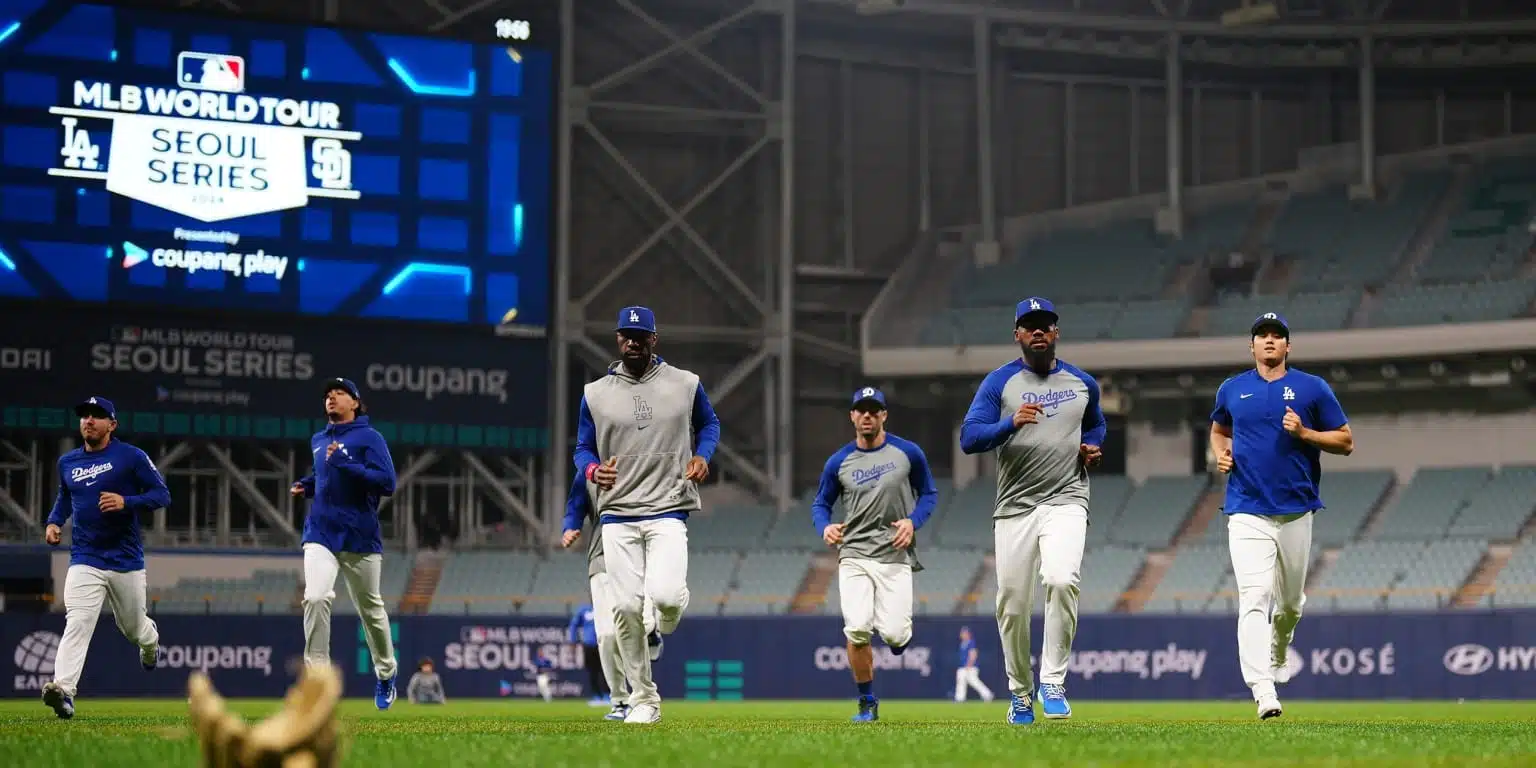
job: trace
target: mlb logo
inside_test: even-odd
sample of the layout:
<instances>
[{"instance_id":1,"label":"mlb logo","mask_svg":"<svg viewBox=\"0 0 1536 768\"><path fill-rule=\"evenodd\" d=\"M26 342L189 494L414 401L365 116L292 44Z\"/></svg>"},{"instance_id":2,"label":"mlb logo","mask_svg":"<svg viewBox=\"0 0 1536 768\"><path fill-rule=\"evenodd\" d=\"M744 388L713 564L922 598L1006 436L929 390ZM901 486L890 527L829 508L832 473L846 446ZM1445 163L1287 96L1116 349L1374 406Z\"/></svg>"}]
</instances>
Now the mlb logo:
<instances>
[{"instance_id":1,"label":"mlb logo","mask_svg":"<svg viewBox=\"0 0 1536 768\"><path fill-rule=\"evenodd\" d=\"M190 52L180 52L177 59L177 84L183 88L231 93L242 93L245 89L245 64L242 57L230 55Z\"/></svg>"}]
</instances>

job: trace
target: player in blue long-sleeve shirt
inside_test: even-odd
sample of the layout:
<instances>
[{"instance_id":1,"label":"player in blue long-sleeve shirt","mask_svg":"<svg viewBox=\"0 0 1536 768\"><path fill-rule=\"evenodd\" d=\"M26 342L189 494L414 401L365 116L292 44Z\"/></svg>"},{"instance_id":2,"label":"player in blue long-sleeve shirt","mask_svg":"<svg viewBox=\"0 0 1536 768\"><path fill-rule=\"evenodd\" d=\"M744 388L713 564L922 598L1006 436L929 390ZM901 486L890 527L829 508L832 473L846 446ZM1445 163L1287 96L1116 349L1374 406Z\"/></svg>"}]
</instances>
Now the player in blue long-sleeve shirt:
<instances>
[{"instance_id":1,"label":"player in blue long-sleeve shirt","mask_svg":"<svg viewBox=\"0 0 1536 768\"><path fill-rule=\"evenodd\" d=\"M57 499L47 521L44 540L53 547L61 543L63 525L73 517L70 563L64 586L66 627L55 658L55 678L43 687L43 700L62 719L74 716L74 699L90 641L104 601L109 604L120 631L139 648L141 665L147 670L155 669L159 638L157 624L147 616L147 583L138 515L169 506L172 498L162 476L144 451L113 437L117 425L115 405L104 397L92 397L75 406L84 445L61 456L58 461L60 483Z\"/></svg>"},{"instance_id":2,"label":"player in blue long-sleeve shirt","mask_svg":"<svg viewBox=\"0 0 1536 768\"><path fill-rule=\"evenodd\" d=\"M878 700L873 693L874 660L871 635L877 631L896 655L900 655L911 641L913 602L912 574L923 569L916 557L915 536L936 509L937 492L925 454L916 444L885 431L887 412L885 395L871 386L854 392L850 413L856 439L842 447L826 461L812 509L813 530L829 545L839 550L839 588L849 664L859 692L859 710L854 722L878 721ZM844 521L832 524L833 505L841 498L845 512Z\"/></svg>"},{"instance_id":3,"label":"player in blue long-sleeve shirt","mask_svg":"<svg viewBox=\"0 0 1536 768\"><path fill-rule=\"evenodd\" d=\"M592 695L591 704L595 706L605 705L609 700L610 693L604 675L604 671L599 651L599 644L596 628L594 605L586 604L577 608L573 614L568 629L569 642L580 644L583 649L585 665L588 671L590 688Z\"/></svg>"},{"instance_id":4,"label":"player in blue long-sleeve shirt","mask_svg":"<svg viewBox=\"0 0 1536 768\"><path fill-rule=\"evenodd\" d=\"M375 703L380 710L388 709L397 697L397 666L389 620L380 588L383 544L378 509L381 498L395 493L396 473L387 444L381 434L371 426L356 383L340 377L325 382L325 410L329 424L311 437L313 472L292 484L291 494L313 500L304 525L302 543L304 562L303 612L306 663L329 665L331 642L331 608L337 575L343 576L361 620L376 674Z\"/></svg>"},{"instance_id":5,"label":"player in blue long-sleeve shirt","mask_svg":"<svg viewBox=\"0 0 1536 768\"><path fill-rule=\"evenodd\" d=\"M1089 490L1088 469L1099 463L1107 426L1100 405L1100 387L1091 375L1056 358L1059 317L1050 301L1036 296L1018 303L1014 334L1022 354L990 373L980 385L961 428L961 448L968 454L996 451L998 469L994 529L998 589L997 616L1012 697L1007 721L1023 726L1034 722L1030 630L1035 581L1044 583L1046 597L1039 691L1044 716L1057 720L1071 716L1065 690L1069 656L1077 625L1080 572L1088 522Z\"/></svg>"}]
</instances>

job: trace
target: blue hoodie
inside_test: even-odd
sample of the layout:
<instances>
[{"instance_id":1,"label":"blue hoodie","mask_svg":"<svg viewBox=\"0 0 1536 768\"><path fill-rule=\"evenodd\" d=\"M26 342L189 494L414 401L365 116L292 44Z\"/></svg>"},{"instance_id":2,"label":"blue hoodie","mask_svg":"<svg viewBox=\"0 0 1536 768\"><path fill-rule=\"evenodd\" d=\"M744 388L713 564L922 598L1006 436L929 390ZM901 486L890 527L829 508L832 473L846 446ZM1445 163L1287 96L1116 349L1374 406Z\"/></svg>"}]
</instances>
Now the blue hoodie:
<instances>
[{"instance_id":1,"label":"blue hoodie","mask_svg":"<svg viewBox=\"0 0 1536 768\"><path fill-rule=\"evenodd\" d=\"M313 503L305 521L302 542L320 544L331 551L367 554L382 553L382 533L377 513L380 497L392 495L395 491L396 475L391 456L383 437L370 426L368 416L362 415L347 423L329 425L311 438L314 472L297 481ZM341 443L339 447L326 459L326 448L332 442Z\"/></svg>"},{"instance_id":2,"label":"blue hoodie","mask_svg":"<svg viewBox=\"0 0 1536 768\"><path fill-rule=\"evenodd\" d=\"M58 459L60 485L56 502L47 520L48 524L62 526L73 516L74 524L71 540L71 565L84 565L115 572L143 571L144 565L139 515L169 506L171 499L166 483L151 460L141 449L114 438L101 451L91 451L77 447ZM123 495L124 509L116 512L100 512L99 499L103 491Z\"/></svg>"}]
</instances>

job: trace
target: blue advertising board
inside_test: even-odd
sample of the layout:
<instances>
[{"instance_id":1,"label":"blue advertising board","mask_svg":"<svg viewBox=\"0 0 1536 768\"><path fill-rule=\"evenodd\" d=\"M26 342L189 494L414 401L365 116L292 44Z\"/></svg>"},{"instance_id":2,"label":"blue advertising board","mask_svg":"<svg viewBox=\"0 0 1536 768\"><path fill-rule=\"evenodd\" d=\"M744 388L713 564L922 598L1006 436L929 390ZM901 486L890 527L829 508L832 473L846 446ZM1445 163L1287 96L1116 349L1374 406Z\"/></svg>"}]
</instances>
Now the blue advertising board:
<instances>
[{"instance_id":1,"label":"blue advertising board","mask_svg":"<svg viewBox=\"0 0 1536 768\"><path fill-rule=\"evenodd\" d=\"M0 300L210 308L349 318L388 318L452 324L544 326L548 319L554 102L558 76L546 26L507 18L495 44L228 18L69 0L7 0L0 14Z\"/></svg>"},{"instance_id":2,"label":"blue advertising board","mask_svg":"<svg viewBox=\"0 0 1536 768\"><path fill-rule=\"evenodd\" d=\"M1515 699L1536 697L1536 611L1306 617L1286 663L1293 676L1281 693L1293 699ZM664 698L709 700L852 698L840 620L830 617L767 617L763 618L690 618L670 638L654 672ZM110 624L98 624L80 688L82 697L173 697L183 695L189 670L205 668L227 696L279 697L294 678L303 646L299 616L157 616L163 644L160 667L150 674L138 669L136 653ZM1082 618L1066 681L1075 700L1247 699L1235 652L1235 619L1228 617L1091 616ZM554 655L558 696L586 695L582 649L567 642L565 617L407 616L394 619L403 685L418 658L433 657L450 698L534 697L532 659L541 646ZM914 642L900 658L883 647L876 648L877 690L885 698L940 699L953 697L960 626L972 626L979 644L981 678L997 694L1007 691L998 637L987 617L918 617ZM63 616L0 614L0 644L10 665L0 695L33 697L50 677ZM356 617L335 617L331 658L345 671L348 696L371 696L372 668Z\"/></svg>"},{"instance_id":3,"label":"blue advertising board","mask_svg":"<svg viewBox=\"0 0 1536 768\"><path fill-rule=\"evenodd\" d=\"M304 441L323 424L323 382L336 376L355 380L374 424L393 446L437 446L523 452L542 451L547 444L547 346L539 339L499 338L488 329L422 327L419 323L343 325L269 315L222 315L78 305L70 307L0 308L0 427L17 431L74 432L73 404L90 395L108 396L118 405L121 434L130 440L147 436Z\"/></svg>"}]
</instances>

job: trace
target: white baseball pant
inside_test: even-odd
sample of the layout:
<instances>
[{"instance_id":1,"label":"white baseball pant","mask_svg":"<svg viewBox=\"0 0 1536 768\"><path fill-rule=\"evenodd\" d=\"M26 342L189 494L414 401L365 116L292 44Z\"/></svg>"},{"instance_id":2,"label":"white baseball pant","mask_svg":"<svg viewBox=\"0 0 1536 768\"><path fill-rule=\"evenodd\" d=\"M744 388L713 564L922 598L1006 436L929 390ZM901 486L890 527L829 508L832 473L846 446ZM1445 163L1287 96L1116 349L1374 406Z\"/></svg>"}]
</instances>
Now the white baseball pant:
<instances>
[{"instance_id":1,"label":"white baseball pant","mask_svg":"<svg viewBox=\"0 0 1536 768\"><path fill-rule=\"evenodd\" d=\"M620 649L614 629L616 604L613 594L611 580L606 573L597 573L589 578L595 629L602 672L609 687L614 704L627 704L631 692L625 675ZM653 601L647 596L643 613L644 631L647 636L656 629L656 613Z\"/></svg>"},{"instance_id":2,"label":"white baseball pant","mask_svg":"<svg viewBox=\"0 0 1536 768\"><path fill-rule=\"evenodd\" d=\"M615 601L614 623L621 661L631 692L629 703L633 706L659 705L660 697L652 676L644 616L647 597L654 604L657 615L656 629L668 635L676 629L688 604L689 594L686 582L688 561L687 530L683 521L671 518L607 524L602 526L605 565Z\"/></svg>"},{"instance_id":3,"label":"white baseball pant","mask_svg":"<svg viewBox=\"0 0 1536 768\"><path fill-rule=\"evenodd\" d=\"M553 696L553 692L551 684L551 676L546 672L540 671L536 676L536 683L539 694L547 703L552 701Z\"/></svg>"},{"instance_id":4,"label":"white baseball pant","mask_svg":"<svg viewBox=\"0 0 1536 768\"><path fill-rule=\"evenodd\" d=\"M366 641L379 680L387 680L396 676L397 666L386 607L380 589L382 558L381 554L334 553L318 543L305 543L302 548L304 559L303 621L305 636L304 659L311 665L330 664L332 603L335 597L334 587L339 572L342 576L364 627Z\"/></svg>"},{"instance_id":5,"label":"white baseball pant","mask_svg":"<svg viewBox=\"0 0 1536 768\"><path fill-rule=\"evenodd\" d=\"M1041 505L1026 514L994 520L996 574L998 586L996 613L1011 693L1022 697L1031 695L1034 688L1030 663L1031 619L1035 581L1040 580L1045 588L1044 640L1041 656L1040 683L1064 685L1072 643L1077 628L1080 572L1086 537L1088 511L1079 504Z\"/></svg>"},{"instance_id":6,"label":"white baseball pant","mask_svg":"<svg viewBox=\"0 0 1536 768\"><path fill-rule=\"evenodd\" d=\"M1237 638L1242 677L1256 698L1275 694L1273 668L1283 666L1305 603L1304 589L1311 557L1312 511L1298 514L1272 516L1238 513L1228 515L1229 549L1239 596Z\"/></svg>"},{"instance_id":7,"label":"white baseball pant","mask_svg":"<svg viewBox=\"0 0 1536 768\"><path fill-rule=\"evenodd\" d=\"M156 623L147 616L147 584L146 571L117 572L76 564L67 568L63 595L66 612L66 626L55 658L54 681L66 696L74 698L95 627L104 602L110 607L119 630L141 650L141 658L158 648L158 631Z\"/></svg>"},{"instance_id":8,"label":"white baseball pant","mask_svg":"<svg viewBox=\"0 0 1536 768\"><path fill-rule=\"evenodd\" d=\"M860 558L845 558L839 562L839 587L841 610L845 622L844 633L850 643L860 646L870 644L874 632L878 632L888 646L904 646L912 638L913 583L911 566L904 563L886 563Z\"/></svg>"},{"instance_id":9,"label":"white baseball pant","mask_svg":"<svg viewBox=\"0 0 1536 768\"><path fill-rule=\"evenodd\" d=\"M978 667L958 667L956 673L955 702L965 702L969 689L975 689L984 701L991 701L994 693L981 681Z\"/></svg>"}]
</instances>

